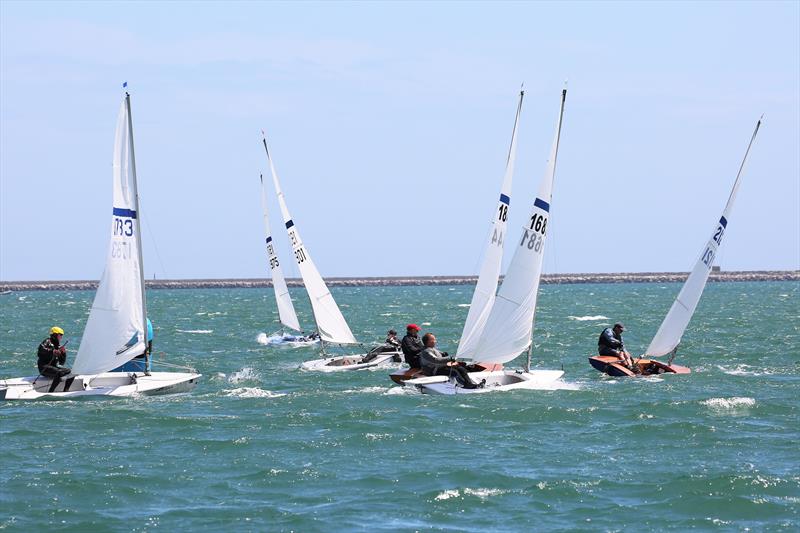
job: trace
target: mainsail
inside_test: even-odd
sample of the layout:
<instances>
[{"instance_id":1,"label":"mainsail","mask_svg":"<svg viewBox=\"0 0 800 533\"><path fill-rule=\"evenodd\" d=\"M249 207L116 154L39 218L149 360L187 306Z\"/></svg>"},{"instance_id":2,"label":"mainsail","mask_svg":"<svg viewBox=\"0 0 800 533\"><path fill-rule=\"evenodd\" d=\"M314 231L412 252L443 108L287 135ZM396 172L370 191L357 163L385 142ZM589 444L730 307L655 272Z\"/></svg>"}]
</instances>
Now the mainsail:
<instances>
[{"instance_id":1,"label":"mainsail","mask_svg":"<svg viewBox=\"0 0 800 533\"><path fill-rule=\"evenodd\" d=\"M263 181L263 176L261 176L261 195L264 223L266 238L266 245L274 291L281 323L286 326L297 331L301 330L297 316L293 305L279 260L275 251L269 220L267 202L266 188ZM275 171L270 159L270 169L274 177Z\"/></svg>"},{"instance_id":2,"label":"mainsail","mask_svg":"<svg viewBox=\"0 0 800 533\"><path fill-rule=\"evenodd\" d=\"M756 126L737 174L736 179L721 217L689 276L645 353L645 355L652 357L659 357L670 353L676 349L689 322L698 304L712 268L714 259L721 245L723 235L726 230L731 211L733 206L748 155L761 124L760 119Z\"/></svg>"},{"instance_id":3,"label":"mainsail","mask_svg":"<svg viewBox=\"0 0 800 533\"><path fill-rule=\"evenodd\" d=\"M533 330L533 322L541 273L545 239L548 224L549 214L566 94L565 88L562 92L560 111L555 134L545 174L534 202L530 217L523 226L522 235L486 323L473 357L482 362L504 363L513 360L530 346Z\"/></svg>"},{"instance_id":4,"label":"mainsail","mask_svg":"<svg viewBox=\"0 0 800 533\"><path fill-rule=\"evenodd\" d=\"M517 133L524 92L521 90L515 118L505 172L498 204L494 214L485 250L483 263L479 275L457 351L457 357L466 358L472 358L494 302L500 273L507 225L507 219L510 200L517 144Z\"/></svg>"},{"instance_id":5,"label":"mainsail","mask_svg":"<svg viewBox=\"0 0 800 533\"><path fill-rule=\"evenodd\" d=\"M140 220L130 104L130 98L127 93L120 110L116 129L113 164L113 202L111 236L104 273L100 281L72 370L74 374L92 375L108 371L143 353L146 345L146 312L140 232Z\"/></svg>"},{"instance_id":6,"label":"mainsail","mask_svg":"<svg viewBox=\"0 0 800 533\"><path fill-rule=\"evenodd\" d=\"M279 183L277 174L274 169L265 136L263 141L272 172L272 176L283 218L296 261L307 292L309 296L319 335L322 341L340 344L358 344L342 314L310 256L301 239L298 231L290 215Z\"/></svg>"}]
</instances>

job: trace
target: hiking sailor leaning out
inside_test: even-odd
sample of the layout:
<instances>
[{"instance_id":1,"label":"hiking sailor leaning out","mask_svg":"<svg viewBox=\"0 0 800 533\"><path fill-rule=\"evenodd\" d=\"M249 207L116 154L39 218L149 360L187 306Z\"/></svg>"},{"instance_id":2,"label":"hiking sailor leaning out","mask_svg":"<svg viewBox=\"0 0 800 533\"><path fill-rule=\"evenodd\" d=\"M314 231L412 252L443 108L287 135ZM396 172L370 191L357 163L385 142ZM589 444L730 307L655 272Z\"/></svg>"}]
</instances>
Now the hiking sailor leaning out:
<instances>
[{"instance_id":1,"label":"hiking sailor leaning out","mask_svg":"<svg viewBox=\"0 0 800 533\"><path fill-rule=\"evenodd\" d=\"M63 329L57 326L50 328L50 335L40 343L37 353L37 366L41 375L52 379L52 383L48 392L53 392L61 381L62 377L72 373L70 368L60 366L66 364L66 346L61 344L64 333ZM65 390L67 390L73 379L66 381Z\"/></svg>"}]
</instances>

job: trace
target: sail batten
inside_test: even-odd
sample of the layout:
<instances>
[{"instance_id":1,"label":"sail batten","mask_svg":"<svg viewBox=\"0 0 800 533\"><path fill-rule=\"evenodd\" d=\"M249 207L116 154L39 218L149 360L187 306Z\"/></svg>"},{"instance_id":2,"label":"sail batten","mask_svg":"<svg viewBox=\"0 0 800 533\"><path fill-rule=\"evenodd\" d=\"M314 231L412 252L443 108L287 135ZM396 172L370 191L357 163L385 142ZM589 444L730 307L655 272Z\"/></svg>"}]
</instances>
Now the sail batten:
<instances>
[{"instance_id":1,"label":"sail batten","mask_svg":"<svg viewBox=\"0 0 800 533\"><path fill-rule=\"evenodd\" d=\"M457 350L457 357L464 358L473 358L480 337L495 301L503 254L503 248L507 231L507 219L510 206L510 200L517 147L517 135L524 94L522 90L519 97L505 171L498 204L495 210L486 245L482 265Z\"/></svg>"},{"instance_id":2,"label":"sail batten","mask_svg":"<svg viewBox=\"0 0 800 533\"><path fill-rule=\"evenodd\" d=\"M74 374L92 375L110 370L143 353L146 346L146 304L144 292L143 267L141 247L140 216L135 168L132 125L129 96L126 95L118 116L115 138L113 167L112 225L105 269L100 281L72 370Z\"/></svg>"},{"instance_id":3,"label":"sail batten","mask_svg":"<svg viewBox=\"0 0 800 533\"><path fill-rule=\"evenodd\" d=\"M531 346L535 311L542 267L545 240L552 197L552 193L566 94L566 88L562 92L561 105L556 130L545 173L533 203L530 217L522 228L522 237L516 241L515 251L503 282L496 297L477 345L474 359L489 363L506 363L516 358Z\"/></svg>"},{"instance_id":4,"label":"sail batten","mask_svg":"<svg viewBox=\"0 0 800 533\"><path fill-rule=\"evenodd\" d=\"M272 173L273 183L294 256L310 301L317 328L322 341L339 344L358 344L339 308L304 245L297 228L289 212L267 145L265 136L263 140Z\"/></svg>"},{"instance_id":5,"label":"sail batten","mask_svg":"<svg viewBox=\"0 0 800 533\"><path fill-rule=\"evenodd\" d=\"M645 353L649 357L659 357L673 352L678 346L700 300L729 222L731 212L739 187L748 156L761 124L759 119L753 133L740 166L733 186L722 214L711 235L682 288L660 326Z\"/></svg>"}]
</instances>

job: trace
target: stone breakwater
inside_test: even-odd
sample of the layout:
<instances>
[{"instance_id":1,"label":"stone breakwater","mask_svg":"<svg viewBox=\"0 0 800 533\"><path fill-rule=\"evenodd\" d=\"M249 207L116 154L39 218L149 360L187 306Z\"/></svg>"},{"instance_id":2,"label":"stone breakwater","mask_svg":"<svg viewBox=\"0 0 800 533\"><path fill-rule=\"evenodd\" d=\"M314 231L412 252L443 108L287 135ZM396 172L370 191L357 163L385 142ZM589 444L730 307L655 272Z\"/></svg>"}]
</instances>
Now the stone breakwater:
<instances>
[{"instance_id":1,"label":"stone breakwater","mask_svg":"<svg viewBox=\"0 0 800 533\"><path fill-rule=\"evenodd\" d=\"M684 282L689 273L601 273L599 274L547 274L542 277L542 284L607 283L657 283ZM372 286L425 285L467 285L476 283L477 276L421 276L413 277L325 278L329 286L345 286L349 287ZM153 289L226 288L261 288L273 286L270 279L192 279L190 280L146 280L146 288ZM95 290L99 282L91 280L82 281L28 281L0 282L0 293L11 291L52 290ZM741 271L739 272L712 272L709 278L711 282L779 281L800 281L800 271ZM288 286L303 286L300 279L287 279Z\"/></svg>"}]
</instances>

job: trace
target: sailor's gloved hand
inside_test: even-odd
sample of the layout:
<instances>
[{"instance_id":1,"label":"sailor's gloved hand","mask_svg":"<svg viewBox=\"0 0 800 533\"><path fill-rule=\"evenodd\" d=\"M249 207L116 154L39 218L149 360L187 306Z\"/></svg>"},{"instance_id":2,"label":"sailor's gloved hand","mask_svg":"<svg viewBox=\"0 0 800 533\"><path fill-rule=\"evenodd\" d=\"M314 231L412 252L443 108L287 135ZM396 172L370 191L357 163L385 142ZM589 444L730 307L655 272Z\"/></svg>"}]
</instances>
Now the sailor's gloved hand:
<instances>
[{"instance_id":1,"label":"sailor's gloved hand","mask_svg":"<svg viewBox=\"0 0 800 533\"><path fill-rule=\"evenodd\" d=\"M449 353L447 352L442 352L442 355L445 357L449 357Z\"/></svg>"}]
</instances>

